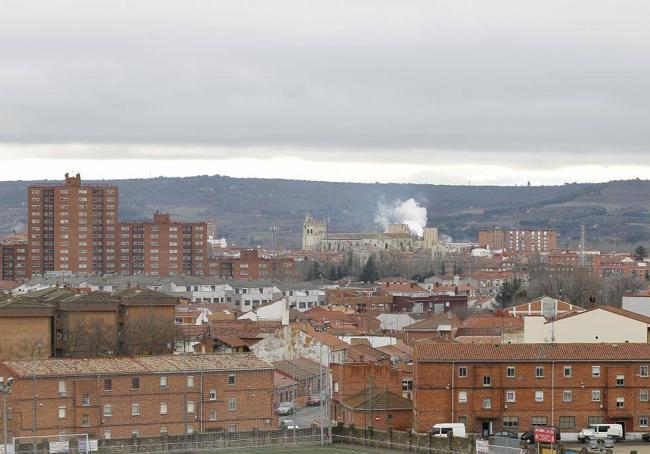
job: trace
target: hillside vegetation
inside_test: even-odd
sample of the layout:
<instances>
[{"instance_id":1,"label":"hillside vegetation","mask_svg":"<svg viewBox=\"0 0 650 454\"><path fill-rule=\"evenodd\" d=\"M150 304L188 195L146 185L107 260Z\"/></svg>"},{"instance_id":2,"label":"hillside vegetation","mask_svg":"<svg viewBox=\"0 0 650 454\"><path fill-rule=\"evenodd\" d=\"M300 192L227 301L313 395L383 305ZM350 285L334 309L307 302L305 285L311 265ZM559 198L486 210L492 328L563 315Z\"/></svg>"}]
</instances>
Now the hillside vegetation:
<instances>
[{"instance_id":1,"label":"hillside vegetation","mask_svg":"<svg viewBox=\"0 0 650 454\"><path fill-rule=\"evenodd\" d=\"M577 245L581 223L586 224L589 246L622 249L650 240L650 181L635 180L593 184L568 184L560 186L520 187L429 185L419 184L367 184L265 179L242 179L219 176L198 176L183 178L161 178L111 181L120 188L120 219L140 219L150 217L155 210L169 211L174 217L191 220L216 218L220 235L241 246L268 244L270 240L269 227L279 225L278 243L279 247L293 247L299 245L304 212L310 208L316 217L329 219L329 230L333 232L367 231L379 228L374 222L380 202L390 203L412 197L428 209L429 223L458 240L476 240L478 228L498 226L543 227L558 229L563 244ZM0 232L6 233L24 229L26 218L25 191L30 181L0 182Z\"/></svg>"}]
</instances>

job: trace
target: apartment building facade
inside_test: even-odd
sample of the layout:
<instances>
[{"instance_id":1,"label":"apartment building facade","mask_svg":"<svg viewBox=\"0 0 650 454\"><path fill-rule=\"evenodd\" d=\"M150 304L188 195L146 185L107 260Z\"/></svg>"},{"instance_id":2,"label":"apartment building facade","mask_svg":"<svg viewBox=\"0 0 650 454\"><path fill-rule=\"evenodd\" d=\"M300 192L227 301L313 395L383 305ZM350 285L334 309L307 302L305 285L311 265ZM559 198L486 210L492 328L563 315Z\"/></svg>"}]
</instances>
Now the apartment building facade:
<instances>
[{"instance_id":1,"label":"apartment building facade","mask_svg":"<svg viewBox=\"0 0 650 454\"><path fill-rule=\"evenodd\" d=\"M238 256L225 256L211 259L209 265L209 275L225 279L244 280L265 280L269 279L274 280L293 280L296 276L295 263L294 259L282 257L261 257L257 249L240 249Z\"/></svg>"},{"instance_id":2,"label":"apartment building facade","mask_svg":"<svg viewBox=\"0 0 650 454\"><path fill-rule=\"evenodd\" d=\"M447 422L463 422L470 433L486 434L502 430L517 432L527 431L536 426L554 425L560 428L563 440L572 440L582 428L595 423L621 423L626 432L649 432L650 405L648 394L650 390L650 344L458 344L429 344L416 344L414 354L414 428L419 431L427 430L433 424Z\"/></svg>"},{"instance_id":3,"label":"apartment building facade","mask_svg":"<svg viewBox=\"0 0 650 454\"><path fill-rule=\"evenodd\" d=\"M28 246L26 242L6 242L4 243L0 243L0 280L9 281L23 281L27 276L27 250Z\"/></svg>"},{"instance_id":4,"label":"apartment building facade","mask_svg":"<svg viewBox=\"0 0 650 454\"><path fill-rule=\"evenodd\" d=\"M264 430L273 428L275 424L273 410L273 366L249 354L131 357L106 359L52 359L0 362L0 376L14 378L13 390L8 399L11 415L8 428L10 437L57 435L88 433L91 438L120 439L226 431Z\"/></svg>"},{"instance_id":5,"label":"apartment building facade","mask_svg":"<svg viewBox=\"0 0 650 454\"><path fill-rule=\"evenodd\" d=\"M78 273L104 274L114 272L115 268L115 235L118 219L118 187L111 185L82 185L80 175L72 176L66 174L64 184L45 184L33 185L28 188L28 239L29 245L27 266L29 275L56 271Z\"/></svg>"},{"instance_id":6,"label":"apartment building facade","mask_svg":"<svg viewBox=\"0 0 650 454\"><path fill-rule=\"evenodd\" d=\"M515 229L507 230L495 229L493 230L485 230L479 232L479 243L480 247L494 250L502 250L513 253L539 253L557 250L557 231L548 229Z\"/></svg>"},{"instance_id":7,"label":"apartment building facade","mask_svg":"<svg viewBox=\"0 0 650 454\"><path fill-rule=\"evenodd\" d=\"M115 257L117 272L122 275L139 274L146 274L156 276L179 275L183 274L192 275L202 275L207 274L208 253L207 230L207 222L182 222L174 221L168 213L155 212L152 221L140 221L120 222L119 227L119 237L117 241L117 253Z\"/></svg>"}]
</instances>

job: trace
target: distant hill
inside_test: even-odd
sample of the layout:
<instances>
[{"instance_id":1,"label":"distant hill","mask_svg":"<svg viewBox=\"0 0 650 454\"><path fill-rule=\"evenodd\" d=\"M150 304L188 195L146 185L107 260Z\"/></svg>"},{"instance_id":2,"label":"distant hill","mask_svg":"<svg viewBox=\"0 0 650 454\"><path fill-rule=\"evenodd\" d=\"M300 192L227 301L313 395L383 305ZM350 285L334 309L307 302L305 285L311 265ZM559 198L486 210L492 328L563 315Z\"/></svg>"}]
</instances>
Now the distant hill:
<instances>
[{"instance_id":1,"label":"distant hill","mask_svg":"<svg viewBox=\"0 0 650 454\"><path fill-rule=\"evenodd\" d=\"M337 183L272 179L233 178L221 176L198 176L183 178L161 178L111 181L120 188L120 219L147 219L157 209L168 211L175 217L191 220L217 218L219 234L242 246L250 246L270 242L269 227L279 225L278 247L293 247L299 244L305 211L311 209L316 217L328 219L330 232L366 231L379 228L374 223L380 201L391 203L398 199L405 200L412 197L428 209L429 225L436 226L456 240L474 240L480 228L497 226L544 227L558 229L561 243L576 246L581 223L586 224L589 247L614 248L622 249L650 241L650 181L641 180L588 184L567 184L560 186L517 187L428 185L422 184L378 184ZM0 182L0 233L24 229L26 220L25 189L31 182Z\"/></svg>"}]
</instances>

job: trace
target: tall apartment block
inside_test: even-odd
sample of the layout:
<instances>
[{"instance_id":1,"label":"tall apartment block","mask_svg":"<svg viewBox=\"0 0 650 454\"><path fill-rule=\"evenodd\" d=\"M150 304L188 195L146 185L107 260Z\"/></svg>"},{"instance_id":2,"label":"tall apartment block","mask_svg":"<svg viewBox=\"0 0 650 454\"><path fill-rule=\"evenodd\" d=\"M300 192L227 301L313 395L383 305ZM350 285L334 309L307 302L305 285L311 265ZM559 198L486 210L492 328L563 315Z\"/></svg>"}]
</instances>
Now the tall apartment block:
<instances>
[{"instance_id":1,"label":"tall apartment block","mask_svg":"<svg viewBox=\"0 0 650 454\"><path fill-rule=\"evenodd\" d=\"M479 245L484 248L495 250L505 250L506 252L537 253L553 251L557 249L557 233L555 230L541 229L536 230L528 229L524 230L520 229L504 230L499 229L479 231Z\"/></svg>"},{"instance_id":2,"label":"tall apartment block","mask_svg":"<svg viewBox=\"0 0 650 454\"><path fill-rule=\"evenodd\" d=\"M98 275L107 274L147 274L163 276L178 274L207 275L208 245L207 222L174 222L168 214L156 213L151 221L118 222L118 187L111 185L82 185L80 175L72 176L65 174L65 183L33 185L28 188L28 236L26 277L54 272L85 273Z\"/></svg>"},{"instance_id":3,"label":"tall apartment block","mask_svg":"<svg viewBox=\"0 0 650 454\"><path fill-rule=\"evenodd\" d=\"M20 241L14 242L0 242L0 280L11 281L19 281L25 279L27 271L26 267L27 257L27 246L26 242Z\"/></svg>"},{"instance_id":4,"label":"tall apartment block","mask_svg":"<svg viewBox=\"0 0 650 454\"><path fill-rule=\"evenodd\" d=\"M118 187L111 185L82 185L80 175L72 176L66 174L64 184L44 184L29 186L28 191L28 274L42 274L54 271L99 274L111 273L115 271L115 233L118 217Z\"/></svg>"},{"instance_id":5,"label":"tall apartment block","mask_svg":"<svg viewBox=\"0 0 650 454\"><path fill-rule=\"evenodd\" d=\"M126 275L133 274L146 274L163 276L184 274L199 275L207 274L208 246L207 239L208 235L207 231L208 227L206 222L183 222L173 221L169 214L156 212L152 221L140 221L122 222L119 226L119 252L117 256L118 268L116 272Z\"/></svg>"}]
</instances>

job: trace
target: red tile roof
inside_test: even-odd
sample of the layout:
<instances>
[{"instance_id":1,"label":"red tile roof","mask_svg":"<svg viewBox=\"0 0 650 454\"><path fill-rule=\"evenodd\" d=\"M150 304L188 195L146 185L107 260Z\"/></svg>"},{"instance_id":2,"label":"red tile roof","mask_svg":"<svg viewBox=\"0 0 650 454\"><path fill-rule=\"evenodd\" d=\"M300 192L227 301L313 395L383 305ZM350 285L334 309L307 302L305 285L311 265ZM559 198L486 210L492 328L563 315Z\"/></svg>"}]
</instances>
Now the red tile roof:
<instances>
[{"instance_id":1,"label":"red tile roof","mask_svg":"<svg viewBox=\"0 0 650 454\"><path fill-rule=\"evenodd\" d=\"M452 361L475 362L535 361L650 361L650 344L644 343L632 343L612 344L596 343L536 344L473 344L415 343L414 360L426 362L445 362Z\"/></svg>"}]
</instances>

